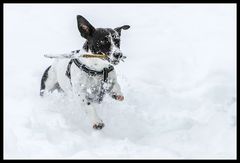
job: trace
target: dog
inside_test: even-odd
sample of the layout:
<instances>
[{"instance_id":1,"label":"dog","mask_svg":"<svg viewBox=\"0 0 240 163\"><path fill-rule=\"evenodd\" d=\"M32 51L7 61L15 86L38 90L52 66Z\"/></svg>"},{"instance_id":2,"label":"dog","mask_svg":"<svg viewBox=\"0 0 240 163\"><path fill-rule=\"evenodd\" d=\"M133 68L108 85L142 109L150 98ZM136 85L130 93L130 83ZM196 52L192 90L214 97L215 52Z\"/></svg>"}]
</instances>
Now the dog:
<instances>
[{"instance_id":1,"label":"dog","mask_svg":"<svg viewBox=\"0 0 240 163\"><path fill-rule=\"evenodd\" d=\"M88 53L100 55L105 54L107 57L107 59L92 58L81 58L55 59L52 65L47 68L44 72L41 80L40 95L43 96L47 93L51 92L55 90L61 91L67 94L72 93L76 97L80 99L78 101L82 103L94 129L102 129L104 126L104 124L97 114L96 110L97 104L101 103L105 95L108 94L116 100L123 101L124 97L117 79L116 73L114 67L116 65L122 60L124 56L120 49L120 41L121 31L129 29L131 27L128 25L124 25L113 29L111 28L96 28L91 25L83 16L77 14L77 26L79 31L81 35L86 41L83 46L81 50ZM74 53L78 53L80 51L74 51Z\"/></svg>"}]
</instances>

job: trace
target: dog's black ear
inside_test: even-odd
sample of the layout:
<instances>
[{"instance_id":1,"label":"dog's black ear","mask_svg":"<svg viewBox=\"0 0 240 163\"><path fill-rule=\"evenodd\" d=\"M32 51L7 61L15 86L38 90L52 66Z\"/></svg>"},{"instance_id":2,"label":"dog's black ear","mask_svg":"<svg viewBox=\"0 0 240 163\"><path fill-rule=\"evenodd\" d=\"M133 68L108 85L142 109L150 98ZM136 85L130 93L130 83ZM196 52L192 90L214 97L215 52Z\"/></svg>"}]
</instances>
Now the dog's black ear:
<instances>
[{"instance_id":1,"label":"dog's black ear","mask_svg":"<svg viewBox=\"0 0 240 163\"><path fill-rule=\"evenodd\" d=\"M121 35L121 31L122 29L125 30L129 29L131 27L128 25L123 25L123 26L115 28L116 29L113 29L117 31L119 35Z\"/></svg>"},{"instance_id":2,"label":"dog's black ear","mask_svg":"<svg viewBox=\"0 0 240 163\"><path fill-rule=\"evenodd\" d=\"M94 34L95 29L85 18L80 15L77 15L77 20L78 28L81 34L81 36L85 38L86 39L87 39L92 36L93 32Z\"/></svg>"}]
</instances>

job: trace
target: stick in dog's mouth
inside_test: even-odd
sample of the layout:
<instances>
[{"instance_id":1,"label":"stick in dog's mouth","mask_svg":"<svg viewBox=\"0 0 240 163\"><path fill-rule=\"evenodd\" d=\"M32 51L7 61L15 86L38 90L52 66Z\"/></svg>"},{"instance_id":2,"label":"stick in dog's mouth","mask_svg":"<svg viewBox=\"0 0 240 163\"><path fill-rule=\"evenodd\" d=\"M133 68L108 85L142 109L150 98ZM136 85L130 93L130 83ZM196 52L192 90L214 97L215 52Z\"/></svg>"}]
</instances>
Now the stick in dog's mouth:
<instances>
[{"instance_id":1,"label":"stick in dog's mouth","mask_svg":"<svg viewBox=\"0 0 240 163\"><path fill-rule=\"evenodd\" d=\"M83 54L75 56L74 55L76 54L71 53L73 54L61 54L57 55L53 54L44 54L44 57L51 58L57 58L61 59L68 58L76 58L80 57L87 58L95 58L106 59L109 57L105 54Z\"/></svg>"},{"instance_id":2,"label":"stick in dog's mouth","mask_svg":"<svg viewBox=\"0 0 240 163\"><path fill-rule=\"evenodd\" d=\"M124 59L128 58L126 56L122 56L120 59L116 60L111 60L108 56L108 55L103 53L101 54L88 54L84 53L84 54L77 55L73 53L64 53L66 54L61 54L57 55L53 54L44 54L44 57L54 59L52 58L59 59L75 59L80 57L87 58L97 58L101 59L106 60L110 63L116 65L121 61L124 62Z\"/></svg>"}]
</instances>

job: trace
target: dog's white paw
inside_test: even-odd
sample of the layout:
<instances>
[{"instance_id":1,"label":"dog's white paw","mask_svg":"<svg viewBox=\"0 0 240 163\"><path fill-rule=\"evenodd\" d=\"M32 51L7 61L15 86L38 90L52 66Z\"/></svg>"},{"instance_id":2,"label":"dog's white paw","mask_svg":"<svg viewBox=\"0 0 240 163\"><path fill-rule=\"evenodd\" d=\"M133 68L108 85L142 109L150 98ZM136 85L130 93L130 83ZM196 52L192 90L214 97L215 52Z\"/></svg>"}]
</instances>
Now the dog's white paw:
<instances>
[{"instance_id":1,"label":"dog's white paw","mask_svg":"<svg viewBox=\"0 0 240 163\"><path fill-rule=\"evenodd\" d=\"M101 121L102 122L98 122L93 124L93 128L99 130L103 128L105 126L103 122Z\"/></svg>"},{"instance_id":2,"label":"dog's white paw","mask_svg":"<svg viewBox=\"0 0 240 163\"><path fill-rule=\"evenodd\" d=\"M123 101L124 100L124 96L120 95L112 95L112 98L116 99L114 100Z\"/></svg>"}]
</instances>

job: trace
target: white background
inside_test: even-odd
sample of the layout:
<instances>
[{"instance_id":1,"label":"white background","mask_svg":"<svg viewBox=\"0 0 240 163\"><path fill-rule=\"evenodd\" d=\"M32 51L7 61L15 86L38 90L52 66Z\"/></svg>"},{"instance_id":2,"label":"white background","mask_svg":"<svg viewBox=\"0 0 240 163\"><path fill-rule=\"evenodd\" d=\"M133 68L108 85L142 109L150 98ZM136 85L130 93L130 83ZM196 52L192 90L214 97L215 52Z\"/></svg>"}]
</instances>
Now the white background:
<instances>
[{"instance_id":1,"label":"white background","mask_svg":"<svg viewBox=\"0 0 240 163\"><path fill-rule=\"evenodd\" d=\"M4 4L4 158L11 158L168 158L236 158L236 4L143 4L92 4ZM121 46L122 51L127 57L126 62L116 66L117 76L126 100L122 103L107 97L97 110L107 127L100 131L93 130L80 106L76 106L71 100L56 93L44 99L39 97L40 81L44 71L53 61L42 56L46 53L63 53L82 48L84 41L77 28L76 15L83 15L94 27L107 27L114 28L128 23L131 27L128 31L122 31Z\"/></svg>"}]
</instances>

